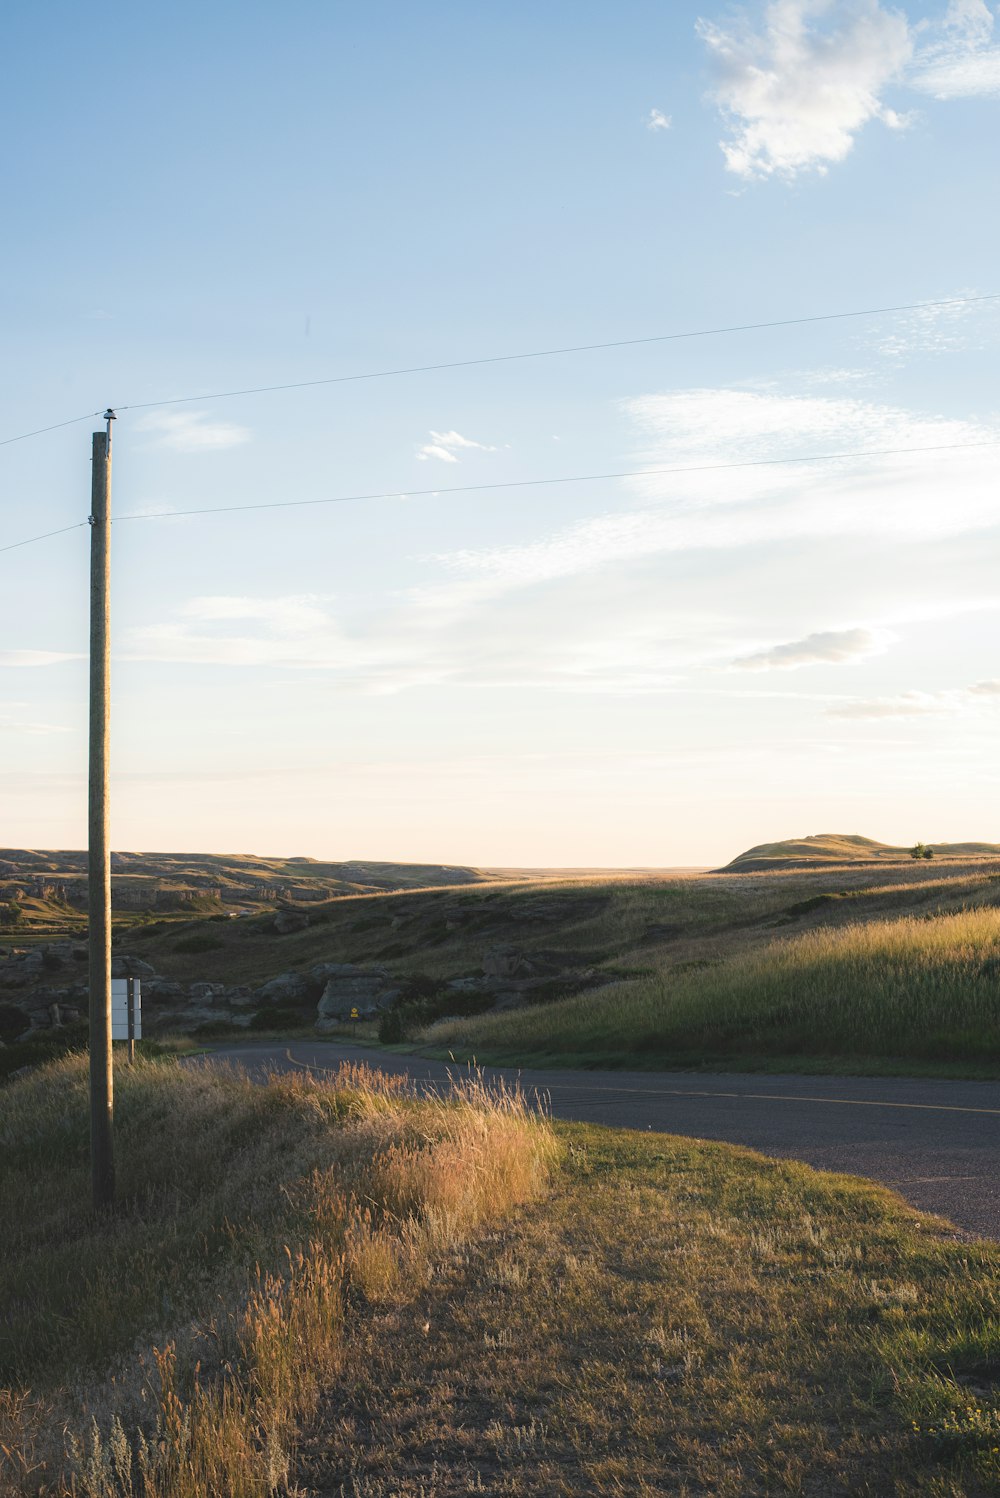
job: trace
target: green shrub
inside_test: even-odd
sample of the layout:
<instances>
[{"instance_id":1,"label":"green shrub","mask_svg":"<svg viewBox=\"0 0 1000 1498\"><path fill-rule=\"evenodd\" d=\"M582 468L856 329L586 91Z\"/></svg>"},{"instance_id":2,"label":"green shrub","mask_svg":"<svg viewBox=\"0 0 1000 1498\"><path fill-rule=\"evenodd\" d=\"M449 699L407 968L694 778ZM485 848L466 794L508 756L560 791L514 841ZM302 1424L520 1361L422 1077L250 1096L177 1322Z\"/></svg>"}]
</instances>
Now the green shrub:
<instances>
[{"instance_id":1,"label":"green shrub","mask_svg":"<svg viewBox=\"0 0 1000 1498\"><path fill-rule=\"evenodd\" d=\"M289 1028L299 1028L308 1022L310 1011L302 1005L286 1004L268 1006L258 1011L253 1015L248 1028L254 1031L279 1030Z\"/></svg>"},{"instance_id":2,"label":"green shrub","mask_svg":"<svg viewBox=\"0 0 1000 1498\"><path fill-rule=\"evenodd\" d=\"M18 1006L7 1003L0 1003L0 1041L6 1045L22 1034L29 1028L30 1022L28 1014Z\"/></svg>"},{"instance_id":3,"label":"green shrub","mask_svg":"<svg viewBox=\"0 0 1000 1498\"><path fill-rule=\"evenodd\" d=\"M36 1032L28 1039L0 1050L0 1082L6 1081L14 1073L25 1067L34 1067L54 1060L70 1052L86 1049L88 1043L89 1027L85 1020L74 1024Z\"/></svg>"},{"instance_id":4,"label":"green shrub","mask_svg":"<svg viewBox=\"0 0 1000 1498\"><path fill-rule=\"evenodd\" d=\"M175 942L173 949L176 953L196 954L222 949L226 944L217 936L211 933L198 933Z\"/></svg>"},{"instance_id":5,"label":"green shrub","mask_svg":"<svg viewBox=\"0 0 1000 1498\"><path fill-rule=\"evenodd\" d=\"M378 1038L385 1044L401 1043L412 1039L424 1027L445 1016L473 1016L491 1008L494 1002L494 995L490 993L466 993L443 986L442 980L422 975L415 975L406 981L399 998L394 1005L379 1017Z\"/></svg>"}]
</instances>

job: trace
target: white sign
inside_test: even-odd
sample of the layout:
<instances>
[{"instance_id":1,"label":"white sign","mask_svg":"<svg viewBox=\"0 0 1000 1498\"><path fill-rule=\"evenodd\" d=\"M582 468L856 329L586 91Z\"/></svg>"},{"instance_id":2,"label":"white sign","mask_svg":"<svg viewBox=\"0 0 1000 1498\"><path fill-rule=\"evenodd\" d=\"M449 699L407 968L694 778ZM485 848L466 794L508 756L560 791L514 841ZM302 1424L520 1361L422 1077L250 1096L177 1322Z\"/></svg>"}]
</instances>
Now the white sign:
<instances>
[{"instance_id":1,"label":"white sign","mask_svg":"<svg viewBox=\"0 0 1000 1498\"><path fill-rule=\"evenodd\" d=\"M141 984L138 978L130 979L112 979L111 986L112 1014L112 1040L126 1040L130 1039L129 1026L129 1004L128 991L130 983L133 989L134 1019L133 1039L141 1039L142 1034L141 1021Z\"/></svg>"}]
</instances>

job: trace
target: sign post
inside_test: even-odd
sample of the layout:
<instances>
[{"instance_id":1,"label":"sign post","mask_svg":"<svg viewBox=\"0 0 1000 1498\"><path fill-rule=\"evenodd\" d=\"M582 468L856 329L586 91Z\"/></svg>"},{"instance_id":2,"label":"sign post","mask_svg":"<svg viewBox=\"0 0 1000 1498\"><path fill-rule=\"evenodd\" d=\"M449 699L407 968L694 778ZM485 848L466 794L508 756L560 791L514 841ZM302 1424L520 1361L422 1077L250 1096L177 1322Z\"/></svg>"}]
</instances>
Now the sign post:
<instances>
[{"instance_id":1,"label":"sign post","mask_svg":"<svg viewBox=\"0 0 1000 1498\"><path fill-rule=\"evenodd\" d=\"M111 1036L114 1041L127 1041L129 1060L135 1060L135 1041L142 1038L141 993L141 982L138 978L129 977L112 980Z\"/></svg>"}]
</instances>

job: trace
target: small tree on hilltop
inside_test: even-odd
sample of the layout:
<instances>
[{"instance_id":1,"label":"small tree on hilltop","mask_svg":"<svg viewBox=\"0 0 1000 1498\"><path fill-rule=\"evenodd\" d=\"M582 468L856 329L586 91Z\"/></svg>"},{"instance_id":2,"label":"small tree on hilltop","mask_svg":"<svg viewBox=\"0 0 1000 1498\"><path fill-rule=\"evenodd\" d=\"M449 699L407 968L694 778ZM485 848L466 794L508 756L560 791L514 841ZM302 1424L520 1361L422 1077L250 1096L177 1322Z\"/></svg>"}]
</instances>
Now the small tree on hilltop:
<instances>
[{"instance_id":1,"label":"small tree on hilltop","mask_svg":"<svg viewBox=\"0 0 1000 1498\"><path fill-rule=\"evenodd\" d=\"M917 842L910 850L910 855L914 860L929 859L933 858L933 849L921 842Z\"/></svg>"}]
</instances>

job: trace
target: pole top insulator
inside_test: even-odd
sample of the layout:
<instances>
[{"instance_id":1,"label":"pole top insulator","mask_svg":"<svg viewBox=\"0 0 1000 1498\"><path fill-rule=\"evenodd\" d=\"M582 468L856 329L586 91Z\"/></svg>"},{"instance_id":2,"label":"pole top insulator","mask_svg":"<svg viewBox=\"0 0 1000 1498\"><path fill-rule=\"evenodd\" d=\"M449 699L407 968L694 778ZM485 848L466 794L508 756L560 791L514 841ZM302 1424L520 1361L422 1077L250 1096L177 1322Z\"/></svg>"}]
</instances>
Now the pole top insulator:
<instances>
[{"instance_id":1,"label":"pole top insulator","mask_svg":"<svg viewBox=\"0 0 1000 1498\"><path fill-rule=\"evenodd\" d=\"M104 413L103 419L109 421L117 419L115 411L109 407Z\"/></svg>"}]
</instances>

